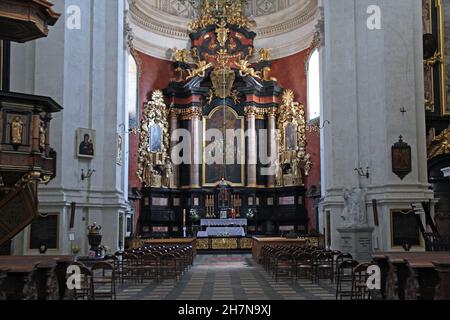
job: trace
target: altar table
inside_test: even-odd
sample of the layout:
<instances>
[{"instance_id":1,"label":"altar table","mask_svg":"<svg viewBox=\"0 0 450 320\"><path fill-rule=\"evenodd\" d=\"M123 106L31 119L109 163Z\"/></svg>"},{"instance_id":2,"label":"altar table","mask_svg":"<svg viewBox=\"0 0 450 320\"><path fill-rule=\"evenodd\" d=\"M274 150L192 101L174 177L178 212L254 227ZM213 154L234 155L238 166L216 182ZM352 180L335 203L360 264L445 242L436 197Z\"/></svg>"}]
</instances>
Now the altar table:
<instances>
[{"instance_id":1,"label":"altar table","mask_svg":"<svg viewBox=\"0 0 450 320\"><path fill-rule=\"evenodd\" d=\"M225 226L247 226L249 220L245 219L201 219L200 223L202 227L203 226L212 226L216 227Z\"/></svg>"},{"instance_id":2,"label":"altar table","mask_svg":"<svg viewBox=\"0 0 450 320\"><path fill-rule=\"evenodd\" d=\"M245 236L245 232L243 227L208 227L206 230L207 236L240 236L244 237Z\"/></svg>"}]
</instances>

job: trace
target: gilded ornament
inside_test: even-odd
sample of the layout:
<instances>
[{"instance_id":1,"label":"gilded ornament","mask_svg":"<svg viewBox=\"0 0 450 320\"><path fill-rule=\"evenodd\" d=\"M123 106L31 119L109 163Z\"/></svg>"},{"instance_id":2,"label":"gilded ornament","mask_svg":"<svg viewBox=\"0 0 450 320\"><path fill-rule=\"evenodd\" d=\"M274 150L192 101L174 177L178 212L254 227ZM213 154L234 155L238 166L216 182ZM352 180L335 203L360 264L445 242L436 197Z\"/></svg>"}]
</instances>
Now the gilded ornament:
<instances>
[{"instance_id":1,"label":"gilded ornament","mask_svg":"<svg viewBox=\"0 0 450 320\"><path fill-rule=\"evenodd\" d=\"M230 31L227 27L226 29L226 24L224 20L222 20L215 31L217 35L217 39L221 47L224 47L228 38L228 33L229 35Z\"/></svg>"},{"instance_id":2,"label":"gilded ornament","mask_svg":"<svg viewBox=\"0 0 450 320\"><path fill-rule=\"evenodd\" d=\"M22 117L16 116L12 122L10 123L11 129L11 135L10 142L13 144L18 145L22 144L23 136L24 123L21 118Z\"/></svg>"},{"instance_id":3,"label":"gilded ornament","mask_svg":"<svg viewBox=\"0 0 450 320\"><path fill-rule=\"evenodd\" d=\"M255 71L255 69L250 67L250 65L249 61L245 60L240 60L238 63L239 73L241 77L245 77L250 76L256 78L261 79L261 72L259 71Z\"/></svg>"},{"instance_id":4,"label":"gilded ornament","mask_svg":"<svg viewBox=\"0 0 450 320\"><path fill-rule=\"evenodd\" d=\"M302 169L305 175L308 175L312 165L311 157L306 151L307 142L306 137L307 126L305 118L305 113L304 106L294 101L295 96L293 90L285 90L282 96L282 103L279 108L278 127L281 132L279 139L279 153L280 157L279 162L283 165L289 166L290 174L292 174L295 184L300 186L303 182L302 175Z\"/></svg>"},{"instance_id":5,"label":"gilded ornament","mask_svg":"<svg viewBox=\"0 0 450 320\"><path fill-rule=\"evenodd\" d=\"M431 159L441 155L450 154L450 125L449 127L439 134L438 136L434 137L429 146L428 151L428 159Z\"/></svg>"},{"instance_id":6,"label":"gilded ornament","mask_svg":"<svg viewBox=\"0 0 450 320\"><path fill-rule=\"evenodd\" d=\"M195 69L189 70L188 71L188 75L186 79L189 80L197 76L202 78L206 76L206 70L207 70L213 66L213 64L212 63L208 63L205 61L202 60L198 62Z\"/></svg>"},{"instance_id":7,"label":"gilded ornament","mask_svg":"<svg viewBox=\"0 0 450 320\"><path fill-rule=\"evenodd\" d=\"M183 50L176 50L173 56L173 59L177 62L188 63L189 61L189 50L185 49L181 49Z\"/></svg>"},{"instance_id":8,"label":"gilded ornament","mask_svg":"<svg viewBox=\"0 0 450 320\"><path fill-rule=\"evenodd\" d=\"M138 154L138 168L137 175L139 179L145 186L152 187L161 187L164 182L166 185L168 180L162 181L161 177L164 172L164 167L170 159L168 150L170 142L168 116L170 111L166 106L163 94L161 90L157 90L153 92L151 101L146 104L143 109L143 116L139 132L140 136L140 140ZM152 128L157 127L159 130L154 131L161 136L156 138L161 139L160 147L154 150L152 144L154 138Z\"/></svg>"}]
</instances>

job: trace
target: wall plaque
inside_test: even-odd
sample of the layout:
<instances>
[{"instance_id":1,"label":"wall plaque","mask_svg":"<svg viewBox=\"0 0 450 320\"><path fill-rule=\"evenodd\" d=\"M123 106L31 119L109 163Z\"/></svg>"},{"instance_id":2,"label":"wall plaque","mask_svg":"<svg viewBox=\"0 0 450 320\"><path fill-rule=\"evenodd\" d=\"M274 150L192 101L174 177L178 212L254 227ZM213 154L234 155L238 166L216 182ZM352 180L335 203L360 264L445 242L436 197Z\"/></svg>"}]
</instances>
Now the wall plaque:
<instances>
[{"instance_id":1,"label":"wall plaque","mask_svg":"<svg viewBox=\"0 0 450 320\"><path fill-rule=\"evenodd\" d=\"M45 216L40 216L34 220L31 224L30 233L30 249L39 249L41 245L45 245L49 249L58 249L58 214L53 214Z\"/></svg>"}]
</instances>

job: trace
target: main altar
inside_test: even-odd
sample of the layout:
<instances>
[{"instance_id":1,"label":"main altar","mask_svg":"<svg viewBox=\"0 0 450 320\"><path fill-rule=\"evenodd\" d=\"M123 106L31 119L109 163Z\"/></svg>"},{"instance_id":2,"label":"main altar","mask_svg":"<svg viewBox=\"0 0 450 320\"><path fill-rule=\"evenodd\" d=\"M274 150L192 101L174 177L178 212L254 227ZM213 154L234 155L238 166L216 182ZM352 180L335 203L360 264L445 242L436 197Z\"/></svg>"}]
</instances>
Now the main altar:
<instances>
[{"instance_id":1,"label":"main altar","mask_svg":"<svg viewBox=\"0 0 450 320\"><path fill-rule=\"evenodd\" d=\"M241 1L216 0L217 7L212 5L213 1L204 1L199 18L191 23L191 49L174 50L173 55L175 73L168 87L153 92L150 101L144 105L140 128L137 132L140 137L138 176L142 184L142 196L139 231L143 237L172 237L183 236L186 229L188 236L221 237L231 236L240 237L256 234L279 235L284 232L294 231L300 233L307 233L308 216L305 206L305 194L304 179L308 174L312 164L306 149L306 131L305 110L302 104L295 101L294 91L281 87L271 73L270 50L263 48L256 50L253 43L256 35L251 29L254 23L245 16Z\"/></svg>"}]
</instances>

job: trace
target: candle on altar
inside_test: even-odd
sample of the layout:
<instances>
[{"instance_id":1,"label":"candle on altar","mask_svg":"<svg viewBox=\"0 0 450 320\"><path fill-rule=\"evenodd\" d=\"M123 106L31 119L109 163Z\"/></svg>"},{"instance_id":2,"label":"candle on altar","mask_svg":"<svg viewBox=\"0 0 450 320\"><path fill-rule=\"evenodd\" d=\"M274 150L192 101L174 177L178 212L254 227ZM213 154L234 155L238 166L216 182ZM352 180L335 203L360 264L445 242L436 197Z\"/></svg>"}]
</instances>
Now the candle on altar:
<instances>
[{"instance_id":1,"label":"candle on altar","mask_svg":"<svg viewBox=\"0 0 450 320\"><path fill-rule=\"evenodd\" d=\"M183 212L183 227L187 226L186 225L186 209L184 209Z\"/></svg>"}]
</instances>

